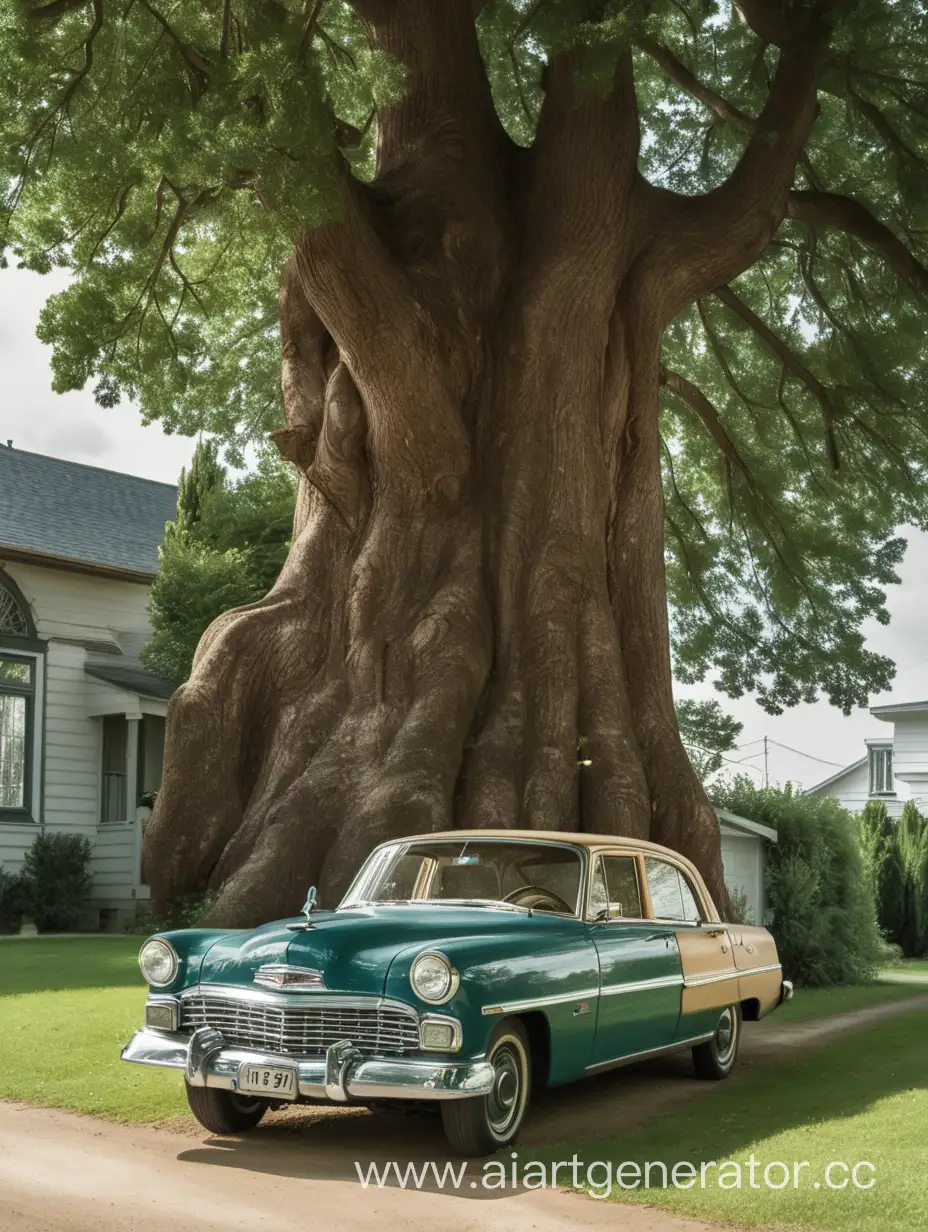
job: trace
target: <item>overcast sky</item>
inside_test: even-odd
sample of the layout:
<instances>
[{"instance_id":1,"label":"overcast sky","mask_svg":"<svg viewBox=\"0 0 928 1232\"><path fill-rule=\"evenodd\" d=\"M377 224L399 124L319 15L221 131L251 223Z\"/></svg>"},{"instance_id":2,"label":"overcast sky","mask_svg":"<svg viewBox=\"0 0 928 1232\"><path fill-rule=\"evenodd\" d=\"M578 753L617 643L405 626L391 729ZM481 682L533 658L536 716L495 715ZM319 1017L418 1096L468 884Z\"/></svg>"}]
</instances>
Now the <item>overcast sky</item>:
<instances>
[{"instance_id":1,"label":"overcast sky","mask_svg":"<svg viewBox=\"0 0 928 1232\"><path fill-rule=\"evenodd\" d=\"M62 396L52 392L47 349L34 337L38 316L45 298L66 283L60 272L45 277L11 269L0 271L0 444L11 438L15 447L172 483L193 452L192 439L165 435L157 424L143 427L138 410L128 405L106 410L96 405L89 390ZM809 786L863 756L865 736L890 736L891 728L862 710L845 717L825 702L800 706L776 718L766 715L752 698L730 701L707 685L679 690L689 696L715 697L745 725L740 741L745 747L733 757L748 757L756 780L763 771L762 745L754 743L765 735L779 744L769 746L769 769L771 782L791 780ZM868 628L870 648L893 657L899 668L891 694L872 699L874 703L928 699L928 534L912 531L899 586L890 590L891 625ZM792 754L780 745L800 751Z\"/></svg>"}]
</instances>

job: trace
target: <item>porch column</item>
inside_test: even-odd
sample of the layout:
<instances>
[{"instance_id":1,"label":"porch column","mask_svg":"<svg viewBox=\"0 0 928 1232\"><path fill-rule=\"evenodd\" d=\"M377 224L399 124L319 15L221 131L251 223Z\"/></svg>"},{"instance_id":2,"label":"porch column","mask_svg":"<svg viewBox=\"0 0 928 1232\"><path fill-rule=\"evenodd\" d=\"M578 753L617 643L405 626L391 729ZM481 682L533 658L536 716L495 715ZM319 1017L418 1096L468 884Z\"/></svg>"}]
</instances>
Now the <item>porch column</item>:
<instances>
[{"instance_id":1,"label":"porch column","mask_svg":"<svg viewBox=\"0 0 928 1232\"><path fill-rule=\"evenodd\" d=\"M138 885L140 878L141 850L141 829L138 816L139 778L139 760L138 756L139 742L140 718L127 715L126 786L126 801L127 819L133 827L134 835L133 886Z\"/></svg>"}]
</instances>

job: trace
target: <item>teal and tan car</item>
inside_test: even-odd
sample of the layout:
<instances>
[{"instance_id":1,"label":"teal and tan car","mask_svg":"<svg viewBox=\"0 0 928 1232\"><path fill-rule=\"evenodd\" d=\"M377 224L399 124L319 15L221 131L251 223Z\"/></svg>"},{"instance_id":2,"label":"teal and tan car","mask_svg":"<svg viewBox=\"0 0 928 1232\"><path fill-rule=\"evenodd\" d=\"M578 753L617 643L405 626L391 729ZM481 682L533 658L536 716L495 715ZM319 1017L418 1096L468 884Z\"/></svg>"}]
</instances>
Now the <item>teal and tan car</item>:
<instances>
[{"instance_id":1,"label":"teal and tan car","mask_svg":"<svg viewBox=\"0 0 928 1232\"><path fill-rule=\"evenodd\" d=\"M385 843L372 851L337 910L317 910L312 890L302 915L247 931L193 929L162 934L145 941L138 961L150 987L144 1025L122 1052L123 1060L182 1070L191 1109L204 1126L215 1133L239 1133L257 1125L268 1109L296 1102L391 1106L411 1103L438 1110L450 1145L463 1155L483 1155L512 1141L524 1119L532 1086L561 1084L662 1053L691 1050L697 1075L713 1080L728 1076L737 1058L743 1020L758 1020L791 995L771 935L762 927L723 924L699 874L690 862L662 846L615 837L534 831L488 830L428 834Z\"/></svg>"}]
</instances>

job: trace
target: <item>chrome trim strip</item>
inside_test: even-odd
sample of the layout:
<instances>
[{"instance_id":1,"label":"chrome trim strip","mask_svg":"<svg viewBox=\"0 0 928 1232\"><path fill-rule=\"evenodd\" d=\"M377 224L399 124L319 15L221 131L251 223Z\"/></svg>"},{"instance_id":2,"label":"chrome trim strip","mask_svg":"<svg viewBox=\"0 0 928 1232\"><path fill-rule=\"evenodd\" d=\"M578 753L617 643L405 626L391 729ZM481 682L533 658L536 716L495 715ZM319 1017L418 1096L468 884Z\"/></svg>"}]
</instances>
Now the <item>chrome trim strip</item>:
<instances>
[{"instance_id":1,"label":"chrome trim strip","mask_svg":"<svg viewBox=\"0 0 928 1232\"><path fill-rule=\"evenodd\" d=\"M682 974L662 977L657 977L647 980L636 981L607 986L601 989L601 996L609 996L632 992L636 992L682 985L684 981Z\"/></svg>"},{"instance_id":2,"label":"chrome trim strip","mask_svg":"<svg viewBox=\"0 0 928 1232\"><path fill-rule=\"evenodd\" d=\"M377 994L343 994L318 991L314 989L296 987L285 990L273 991L249 986L218 983L200 983L184 990L179 994L181 1002L199 996L229 997L243 1001L292 1008L310 1009L322 1007L372 1009L388 1009L405 1012L409 1017L418 1021L419 1016L415 1008L404 1002Z\"/></svg>"},{"instance_id":3,"label":"chrome trim strip","mask_svg":"<svg viewBox=\"0 0 928 1232\"><path fill-rule=\"evenodd\" d=\"M493 1066L484 1059L450 1063L442 1058L410 1059L372 1057L355 1061L346 1056L342 1045L334 1045L327 1056L303 1059L230 1047L204 1055L205 1049L197 1049L197 1076L205 1086L236 1091L241 1065L248 1064L297 1069L300 1097L323 1101L333 1095L338 1103L343 1090L348 1101L364 1102L377 1099L442 1100L485 1096L491 1091L496 1077ZM120 1054L123 1061L184 1070L187 1064L190 1037L151 1031L137 1031Z\"/></svg>"},{"instance_id":4,"label":"chrome trim strip","mask_svg":"<svg viewBox=\"0 0 928 1232\"><path fill-rule=\"evenodd\" d=\"M504 1013L515 1013L543 1007L598 997L600 993L598 988L573 991L568 993L483 1007L482 1014L486 1016Z\"/></svg>"},{"instance_id":5,"label":"chrome trim strip","mask_svg":"<svg viewBox=\"0 0 928 1232\"><path fill-rule=\"evenodd\" d=\"M585 1075L592 1075L650 1058L677 1051L681 1051L707 1041L713 1037L714 1033L709 1033L672 1042L671 1044L626 1055L607 1061L588 1066L585 1071Z\"/></svg>"},{"instance_id":6,"label":"chrome trim strip","mask_svg":"<svg viewBox=\"0 0 928 1232\"><path fill-rule=\"evenodd\" d=\"M683 980L685 987L695 987L730 979L735 979L768 972L782 970L781 963L745 969L730 969L720 973L714 973L708 976L694 977Z\"/></svg>"}]
</instances>

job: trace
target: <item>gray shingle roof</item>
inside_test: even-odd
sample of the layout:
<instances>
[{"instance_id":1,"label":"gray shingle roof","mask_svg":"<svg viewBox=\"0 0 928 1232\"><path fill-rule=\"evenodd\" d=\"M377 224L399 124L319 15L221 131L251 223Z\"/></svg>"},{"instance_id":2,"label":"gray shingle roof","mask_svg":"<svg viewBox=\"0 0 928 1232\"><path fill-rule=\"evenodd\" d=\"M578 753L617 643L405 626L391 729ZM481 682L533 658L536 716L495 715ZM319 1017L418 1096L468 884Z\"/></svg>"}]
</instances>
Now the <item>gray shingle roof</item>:
<instances>
[{"instance_id":1,"label":"gray shingle roof","mask_svg":"<svg viewBox=\"0 0 928 1232\"><path fill-rule=\"evenodd\" d=\"M171 684L162 680L139 665L123 665L116 663L109 665L94 662L85 665L85 674L104 681L133 693L152 698L169 699L175 689Z\"/></svg>"},{"instance_id":2,"label":"gray shingle roof","mask_svg":"<svg viewBox=\"0 0 928 1232\"><path fill-rule=\"evenodd\" d=\"M38 553L91 565L153 575L158 566L157 549L163 540L165 523L175 517L177 492L174 486L28 452L0 445L0 547Z\"/></svg>"}]
</instances>

